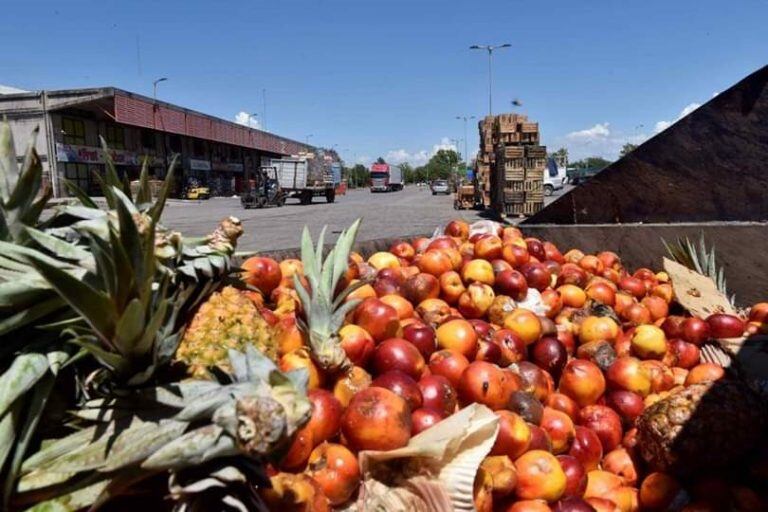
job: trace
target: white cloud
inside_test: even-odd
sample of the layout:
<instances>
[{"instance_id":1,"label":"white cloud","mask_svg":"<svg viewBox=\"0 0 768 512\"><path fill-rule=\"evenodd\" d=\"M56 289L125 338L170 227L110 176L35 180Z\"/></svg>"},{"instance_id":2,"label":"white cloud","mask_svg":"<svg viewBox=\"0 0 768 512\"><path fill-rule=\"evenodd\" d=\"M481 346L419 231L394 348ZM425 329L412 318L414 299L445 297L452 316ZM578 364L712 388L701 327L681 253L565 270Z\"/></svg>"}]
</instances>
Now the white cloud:
<instances>
[{"instance_id":1,"label":"white cloud","mask_svg":"<svg viewBox=\"0 0 768 512\"><path fill-rule=\"evenodd\" d=\"M671 121L658 121L655 125L654 129L655 133L658 133L666 129L674 123Z\"/></svg>"},{"instance_id":2,"label":"white cloud","mask_svg":"<svg viewBox=\"0 0 768 512\"><path fill-rule=\"evenodd\" d=\"M255 116L248 113L244 111L241 111L235 115L234 121L238 124L249 127L254 128L261 129L261 125L259 119Z\"/></svg>"},{"instance_id":3,"label":"white cloud","mask_svg":"<svg viewBox=\"0 0 768 512\"><path fill-rule=\"evenodd\" d=\"M655 132L658 133L666 129L673 124L691 113L701 106L699 103L693 102L684 107L680 113L674 121L669 121L665 120L657 122L655 126Z\"/></svg>"},{"instance_id":4,"label":"white cloud","mask_svg":"<svg viewBox=\"0 0 768 512\"><path fill-rule=\"evenodd\" d=\"M564 146L569 150L569 159L573 161L592 156L602 157L611 160L617 159L623 145L627 143L638 145L645 141L648 137L645 133L636 132L632 134L627 134L611 129L609 122L602 122L582 130L574 131L548 142L551 151Z\"/></svg>"},{"instance_id":5,"label":"white cloud","mask_svg":"<svg viewBox=\"0 0 768 512\"><path fill-rule=\"evenodd\" d=\"M585 141L596 140L606 140L611 134L609 127L609 123L605 122L596 124L590 128L569 133L565 136L569 139Z\"/></svg>"},{"instance_id":6,"label":"white cloud","mask_svg":"<svg viewBox=\"0 0 768 512\"><path fill-rule=\"evenodd\" d=\"M414 166L420 166L426 164L432 156L442 149L457 151L457 145L448 137L442 137L439 143L433 145L431 150L422 149L411 152L403 148L390 150L382 157L388 162L395 164L408 163Z\"/></svg>"}]
</instances>

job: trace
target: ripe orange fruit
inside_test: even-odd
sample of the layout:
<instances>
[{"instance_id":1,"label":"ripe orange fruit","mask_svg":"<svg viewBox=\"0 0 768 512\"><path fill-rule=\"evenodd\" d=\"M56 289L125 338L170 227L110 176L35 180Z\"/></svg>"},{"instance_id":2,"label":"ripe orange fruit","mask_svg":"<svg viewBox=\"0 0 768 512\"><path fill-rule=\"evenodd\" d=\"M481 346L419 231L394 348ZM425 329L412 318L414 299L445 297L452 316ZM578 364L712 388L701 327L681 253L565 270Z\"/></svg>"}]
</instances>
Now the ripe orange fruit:
<instances>
[{"instance_id":1,"label":"ripe orange fruit","mask_svg":"<svg viewBox=\"0 0 768 512\"><path fill-rule=\"evenodd\" d=\"M542 331L542 325L540 319L532 312L526 309L518 308L504 318L504 328L508 329L519 336L528 346L540 338Z\"/></svg>"}]
</instances>

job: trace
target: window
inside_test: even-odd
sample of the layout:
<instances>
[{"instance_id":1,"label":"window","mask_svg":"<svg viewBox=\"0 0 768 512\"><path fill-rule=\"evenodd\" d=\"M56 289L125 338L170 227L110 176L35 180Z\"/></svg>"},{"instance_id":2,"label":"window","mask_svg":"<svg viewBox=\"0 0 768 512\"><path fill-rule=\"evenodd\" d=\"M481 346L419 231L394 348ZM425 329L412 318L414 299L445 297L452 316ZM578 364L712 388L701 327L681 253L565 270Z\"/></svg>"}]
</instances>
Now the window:
<instances>
[{"instance_id":1,"label":"window","mask_svg":"<svg viewBox=\"0 0 768 512\"><path fill-rule=\"evenodd\" d=\"M85 145L85 125L83 120L64 117L62 119L62 126L63 142L66 144L81 145Z\"/></svg>"},{"instance_id":2,"label":"window","mask_svg":"<svg viewBox=\"0 0 768 512\"><path fill-rule=\"evenodd\" d=\"M142 148L152 150L156 150L156 142L155 133L150 130L141 130L141 144Z\"/></svg>"},{"instance_id":3,"label":"window","mask_svg":"<svg viewBox=\"0 0 768 512\"><path fill-rule=\"evenodd\" d=\"M115 125L107 125L105 128L105 132L104 137L106 141L109 148L114 149L125 149L125 132L123 127Z\"/></svg>"},{"instance_id":4,"label":"window","mask_svg":"<svg viewBox=\"0 0 768 512\"><path fill-rule=\"evenodd\" d=\"M200 140L195 139L194 141L193 139L193 149L192 147L193 156L197 158L198 157L204 157L205 155L205 151L203 142Z\"/></svg>"},{"instance_id":5,"label":"window","mask_svg":"<svg viewBox=\"0 0 768 512\"><path fill-rule=\"evenodd\" d=\"M548 172L550 177L557 177L558 175L558 168L556 163L554 159L548 159Z\"/></svg>"},{"instance_id":6,"label":"window","mask_svg":"<svg viewBox=\"0 0 768 512\"><path fill-rule=\"evenodd\" d=\"M169 144L170 150L174 153L181 153L182 146L181 139L178 135L173 135L169 137Z\"/></svg>"},{"instance_id":7,"label":"window","mask_svg":"<svg viewBox=\"0 0 768 512\"><path fill-rule=\"evenodd\" d=\"M64 163L64 173L67 180L72 182L84 191L89 192L89 172L88 165L83 163Z\"/></svg>"}]
</instances>

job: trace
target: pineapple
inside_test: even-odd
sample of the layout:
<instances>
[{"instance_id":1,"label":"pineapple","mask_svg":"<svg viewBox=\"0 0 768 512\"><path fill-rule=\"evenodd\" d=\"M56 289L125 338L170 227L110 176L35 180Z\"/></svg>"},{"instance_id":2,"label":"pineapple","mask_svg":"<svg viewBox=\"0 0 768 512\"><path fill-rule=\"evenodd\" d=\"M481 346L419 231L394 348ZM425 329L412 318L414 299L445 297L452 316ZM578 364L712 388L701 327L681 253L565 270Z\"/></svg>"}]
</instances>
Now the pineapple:
<instances>
[{"instance_id":1,"label":"pineapple","mask_svg":"<svg viewBox=\"0 0 768 512\"><path fill-rule=\"evenodd\" d=\"M726 379L712 383L698 384L674 390L666 397L647 407L637 421L638 445L642 456L653 468L685 474L722 468L743 460L755 447L762 444L768 424L768 413L765 399L753 389L739 370L737 362L730 357L716 339L702 346L702 359L729 367ZM712 279L721 293L727 297L726 284L722 268L717 268L714 250L708 250L702 236L697 246L687 239L678 239L675 245L665 244L670 255L676 262ZM732 305L735 299L732 295L729 299Z\"/></svg>"},{"instance_id":2,"label":"pineapple","mask_svg":"<svg viewBox=\"0 0 768 512\"><path fill-rule=\"evenodd\" d=\"M175 359L184 363L189 367L190 374L196 377L208 377L208 367L218 366L226 371L230 371L228 355L228 349L244 350L246 346L252 345L272 360L277 360L276 332L260 314L254 302L235 287L227 286L220 291L213 293L209 299L201 305L187 329L176 353Z\"/></svg>"},{"instance_id":3,"label":"pineapple","mask_svg":"<svg viewBox=\"0 0 768 512\"><path fill-rule=\"evenodd\" d=\"M77 509L102 506L109 500L156 475L169 474L171 495L177 502L176 510L210 510L205 503L225 504L234 510L256 510L256 485L267 480L263 461L279 457L290 444L292 436L310 419L311 405L307 397L307 375L305 371L280 372L274 363L250 346L244 353L229 351L232 383L190 380L126 392L107 398L92 400L76 411L79 430L67 437L43 443L41 450L24 461L16 500L19 505L48 499L45 510L71 509L62 506L71 505L76 497Z\"/></svg>"},{"instance_id":4,"label":"pineapple","mask_svg":"<svg viewBox=\"0 0 768 512\"><path fill-rule=\"evenodd\" d=\"M716 470L741 461L757 446L762 446L768 422L765 401L742 381L734 378L727 379L709 384L697 384L675 390L667 397L646 408L637 421L638 437L638 446L643 459L656 469L685 474L701 471Z\"/></svg>"},{"instance_id":5,"label":"pineapple","mask_svg":"<svg viewBox=\"0 0 768 512\"><path fill-rule=\"evenodd\" d=\"M360 299L345 300L350 293L366 283L362 281L348 287L336 294L337 286L347 270L349 257L360 223L359 218L351 227L340 234L335 246L323 260L323 247L325 228L321 231L315 251L308 229L304 228L302 239L301 256L306 278L310 286L308 290L302 283L297 274L293 276L295 289L299 296L304 317L299 319L299 324L308 335L312 357L321 369L329 374L347 370L352 366L340 344L339 331L343 324L346 315L360 303Z\"/></svg>"},{"instance_id":6,"label":"pineapple","mask_svg":"<svg viewBox=\"0 0 768 512\"><path fill-rule=\"evenodd\" d=\"M225 219L211 236L196 240L184 240L179 234L163 230L158 223L172 183L173 163L158 198L153 202L150 197L147 165L143 166L138 193L132 198L129 187L118 179L113 163L108 160L106 178L100 183L109 208L105 212L77 187L67 184L81 204L56 206L46 221L40 218L51 192L42 188L42 168L31 140L22 163L18 165L9 125L0 125L0 318L0 390L0 453L1 507L6 509L28 448L37 445L40 426L50 429L62 428L60 419L51 417L52 409L72 409L75 392L81 396L109 396L114 390L142 386L154 379L157 369L169 362L183 334L190 312L217 287L230 271L229 260L242 227L236 218Z\"/></svg>"}]
</instances>

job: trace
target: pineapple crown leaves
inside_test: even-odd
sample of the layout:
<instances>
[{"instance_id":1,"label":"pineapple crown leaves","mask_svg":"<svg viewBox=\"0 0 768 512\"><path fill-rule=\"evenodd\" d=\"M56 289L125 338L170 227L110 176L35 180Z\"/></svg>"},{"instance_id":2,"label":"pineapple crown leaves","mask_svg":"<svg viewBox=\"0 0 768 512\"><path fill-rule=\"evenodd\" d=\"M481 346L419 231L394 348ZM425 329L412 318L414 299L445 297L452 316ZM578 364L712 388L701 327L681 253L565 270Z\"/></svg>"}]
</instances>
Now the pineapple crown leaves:
<instances>
[{"instance_id":1,"label":"pineapple crown leaves","mask_svg":"<svg viewBox=\"0 0 768 512\"><path fill-rule=\"evenodd\" d=\"M323 260L323 252L326 227L321 232L315 249L307 226L303 230L301 248L301 257L310 289L308 291L294 274L294 284L306 316L306 323L302 320L299 325L309 333L311 351L314 359L327 371L333 371L345 368L351 364L338 343L338 332L343 324L345 316L360 303L357 299L344 302L348 295L364 283L352 285L335 295L336 287L347 269L349 256L362 219L357 219L349 229L342 231L334 247Z\"/></svg>"},{"instance_id":2,"label":"pineapple crown leaves","mask_svg":"<svg viewBox=\"0 0 768 512\"><path fill-rule=\"evenodd\" d=\"M111 191L115 200L119 230L112 225L109 230L109 242L89 234L90 252L95 262L95 273L82 280L43 258L31 256L35 268L59 295L91 328L91 332L75 335L73 342L83 347L121 378L125 379L134 376L130 373L147 362L147 356L154 349L156 335L166 319L169 304L166 299L169 285L168 276L158 273L154 250L154 222L146 222L140 231L135 218L139 213L129 198L114 186Z\"/></svg>"},{"instance_id":3,"label":"pineapple crown leaves","mask_svg":"<svg viewBox=\"0 0 768 512\"><path fill-rule=\"evenodd\" d=\"M93 480L87 475L107 474L115 481L131 476L135 482L164 470L178 470L195 467L213 460L235 456L258 461L263 457L272 455L290 443L291 436L309 420L311 407L306 395L306 389L293 382L303 382L305 377L296 378L282 373L264 356L251 348L244 354L232 352L233 368L238 368L235 382L223 385L215 382L190 380L151 388L146 388L86 403L80 416L92 424L68 436L43 445L42 449L24 462L18 490L22 493L35 491L34 496L50 499L68 493ZM256 411L246 408L250 403L265 407ZM256 440L243 434L264 436ZM291 415L291 404L299 414Z\"/></svg>"},{"instance_id":4,"label":"pineapple crown leaves","mask_svg":"<svg viewBox=\"0 0 768 512\"><path fill-rule=\"evenodd\" d=\"M29 142L20 169L17 160L10 126L5 120L0 126L0 239L8 241L12 240L18 243L26 243L26 234L22 231L23 226L36 224L52 193L48 187L39 194L42 182L42 166L39 158L35 150L35 141L39 129L34 130Z\"/></svg>"},{"instance_id":5,"label":"pineapple crown leaves","mask_svg":"<svg viewBox=\"0 0 768 512\"><path fill-rule=\"evenodd\" d=\"M718 267L716 260L716 251L714 245L708 250L707 245L702 231L697 245L688 238L678 238L672 245L662 238L662 242L670 257L672 259L678 263L713 280L717 288L723 295L727 297L730 303L735 306L735 295L728 295L726 281L723 267Z\"/></svg>"}]
</instances>

